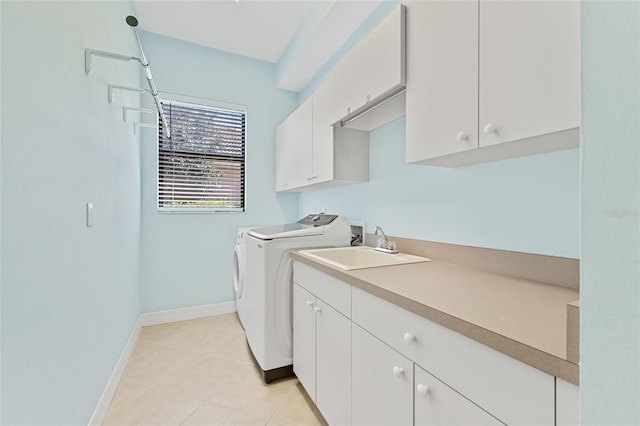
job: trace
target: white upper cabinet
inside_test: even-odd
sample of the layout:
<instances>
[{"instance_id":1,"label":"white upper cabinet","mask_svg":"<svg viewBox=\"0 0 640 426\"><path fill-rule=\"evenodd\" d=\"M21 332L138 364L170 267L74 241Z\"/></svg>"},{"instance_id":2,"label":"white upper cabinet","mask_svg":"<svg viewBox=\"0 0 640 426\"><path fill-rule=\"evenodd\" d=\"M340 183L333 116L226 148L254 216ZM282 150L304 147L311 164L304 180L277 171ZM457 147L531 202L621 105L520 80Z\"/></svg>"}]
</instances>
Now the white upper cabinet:
<instances>
[{"instance_id":1,"label":"white upper cabinet","mask_svg":"<svg viewBox=\"0 0 640 426\"><path fill-rule=\"evenodd\" d=\"M277 127L275 141L275 190L280 191L292 189L303 185L312 167L312 103L310 98L299 107Z\"/></svg>"},{"instance_id":2,"label":"white upper cabinet","mask_svg":"<svg viewBox=\"0 0 640 426\"><path fill-rule=\"evenodd\" d=\"M315 176L314 183L325 182L333 179L333 163L334 128L331 124L337 119L332 116L330 107L332 94L329 86L322 86L313 96L313 133L312 162L313 176Z\"/></svg>"},{"instance_id":3,"label":"white upper cabinet","mask_svg":"<svg viewBox=\"0 0 640 426\"><path fill-rule=\"evenodd\" d=\"M322 99L330 99L331 93L321 89L317 94L305 101L276 129L275 152L275 190L300 192L315 188L323 188L357 182L367 181L369 176L369 150L368 133L360 130L332 127L327 120L331 115L326 103Z\"/></svg>"},{"instance_id":4,"label":"white upper cabinet","mask_svg":"<svg viewBox=\"0 0 640 426\"><path fill-rule=\"evenodd\" d=\"M336 70L336 73L344 83L345 103L352 111L364 105L394 88L405 84L405 30L405 7L400 5L358 45L348 54ZM343 115L347 113L344 109Z\"/></svg>"},{"instance_id":5,"label":"white upper cabinet","mask_svg":"<svg viewBox=\"0 0 640 426\"><path fill-rule=\"evenodd\" d=\"M580 110L580 76L579 1L489 1L409 1L407 15L407 127L406 158L408 162L445 166L457 166L577 147Z\"/></svg>"},{"instance_id":6,"label":"white upper cabinet","mask_svg":"<svg viewBox=\"0 0 640 426\"><path fill-rule=\"evenodd\" d=\"M361 111L387 98L389 94L404 90L405 85L406 67L405 55L406 49L405 17L406 13L404 5L400 5L338 64L332 74L332 83L334 94L332 105L333 114L341 118L356 111ZM382 115L378 113L375 120L362 120L354 121L350 127L368 131L403 115L404 115L404 102L401 108L394 107L389 114Z\"/></svg>"},{"instance_id":7,"label":"white upper cabinet","mask_svg":"<svg viewBox=\"0 0 640 426\"><path fill-rule=\"evenodd\" d=\"M481 0L479 9L480 62L479 70L480 92L480 147L484 147L578 127L580 122L580 1L487 1Z\"/></svg>"},{"instance_id":8,"label":"white upper cabinet","mask_svg":"<svg viewBox=\"0 0 640 426\"><path fill-rule=\"evenodd\" d=\"M407 49L409 53L407 60L407 79L406 158L408 163L478 148L478 1L473 1L410 2L407 14Z\"/></svg>"},{"instance_id":9,"label":"white upper cabinet","mask_svg":"<svg viewBox=\"0 0 640 426\"><path fill-rule=\"evenodd\" d=\"M335 68L321 87L277 128L275 146L275 191L303 191L366 181L369 177L368 166L369 162L368 131L405 115L405 104L404 91L406 70L405 59L405 7L400 5L344 58ZM350 123L342 126L341 120L346 117Z\"/></svg>"}]
</instances>

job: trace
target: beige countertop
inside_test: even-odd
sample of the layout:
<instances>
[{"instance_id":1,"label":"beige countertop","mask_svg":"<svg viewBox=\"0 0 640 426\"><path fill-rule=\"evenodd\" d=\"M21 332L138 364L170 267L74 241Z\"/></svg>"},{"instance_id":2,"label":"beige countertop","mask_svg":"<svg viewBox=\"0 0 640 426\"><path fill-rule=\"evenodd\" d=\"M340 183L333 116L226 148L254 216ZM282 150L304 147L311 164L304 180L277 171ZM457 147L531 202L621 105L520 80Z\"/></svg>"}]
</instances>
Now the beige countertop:
<instances>
[{"instance_id":1,"label":"beige countertop","mask_svg":"<svg viewBox=\"0 0 640 426\"><path fill-rule=\"evenodd\" d=\"M293 252L292 257L297 260L364 290L543 371L577 385L579 381L579 366L567 360L567 305L580 298L577 290L481 271L467 266L436 260L428 262L345 271L306 256L299 252Z\"/></svg>"}]
</instances>

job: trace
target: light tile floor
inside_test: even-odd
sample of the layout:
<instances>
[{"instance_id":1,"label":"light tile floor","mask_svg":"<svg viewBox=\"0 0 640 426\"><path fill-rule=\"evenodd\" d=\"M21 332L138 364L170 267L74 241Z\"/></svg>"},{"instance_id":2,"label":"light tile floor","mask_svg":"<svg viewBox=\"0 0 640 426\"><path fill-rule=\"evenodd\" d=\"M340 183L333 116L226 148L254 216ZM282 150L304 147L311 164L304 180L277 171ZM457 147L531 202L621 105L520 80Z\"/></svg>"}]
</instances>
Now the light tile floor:
<instances>
[{"instance_id":1,"label":"light tile floor","mask_svg":"<svg viewBox=\"0 0 640 426\"><path fill-rule=\"evenodd\" d=\"M107 426L156 425L327 425L296 378L283 379L268 385L264 384L247 346L245 334L235 314L222 315L143 328L103 424Z\"/></svg>"}]
</instances>

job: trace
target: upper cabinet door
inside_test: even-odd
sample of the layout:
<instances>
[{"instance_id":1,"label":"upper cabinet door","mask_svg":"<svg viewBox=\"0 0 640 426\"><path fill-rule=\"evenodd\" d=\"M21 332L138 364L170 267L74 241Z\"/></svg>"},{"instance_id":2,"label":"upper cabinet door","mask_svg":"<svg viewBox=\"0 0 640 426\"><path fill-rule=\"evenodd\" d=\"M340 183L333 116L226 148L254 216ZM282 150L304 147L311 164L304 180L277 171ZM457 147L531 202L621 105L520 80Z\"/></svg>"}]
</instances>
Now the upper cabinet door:
<instances>
[{"instance_id":1,"label":"upper cabinet door","mask_svg":"<svg viewBox=\"0 0 640 426\"><path fill-rule=\"evenodd\" d=\"M580 117L580 1L490 1L480 0L479 25L480 148L496 144L579 127Z\"/></svg>"},{"instance_id":2,"label":"upper cabinet door","mask_svg":"<svg viewBox=\"0 0 640 426\"><path fill-rule=\"evenodd\" d=\"M312 99L310 98L301 104L291 117L293 117L294 135L297 155L295 160L297 165L298 186L305 185L313 180L313 159L312 155L313 141L313 106Z\"/></svg>"},{"instance_id":3,"label":"upper cabinet door","mask_svg":"<svg viewBox=\"0 0 640 426\"><path fill-rule=\"evenodd\" d=\"M373 100L386 92L405 84L405 9L404 5L399 5L396 9L356 46L347 55L334 69L332 76L334 90L333 109L339 113L339 118L345 117L349 110L353 111L365 105L368 101Z\"/></svg>"},{"instance_id":4,"label":"upper cabinet door","mask_svg":"<svg viewBox=\"0 0 640 426\"><path fill-rule=\"evenodd\" d=\"M370 100L375 99L394 87L405 84L405 28L406 10L405 6L400 5L357 46L349 59L357 70L357 80L353 82L359 88L358 92L361 97L359 104L353 107L360 107Z\"/></svg>"},{"instance_id":5,"label":"upper cabinet door","mask_svg":"<svg viewBox=\"0 0 640 426\"><path fill-rule=\"evenodd\" d=\"M407 41L406 144L406 162L413 162L478 148L478 1L412 1L407 4Z\"/></svg>"},{"instance_id":6,"label":"upper cabinet door","mask_svg":"<svg viewBox=\"0 0 640 426\"><path fill-rule=\"evenodd\" d=\"M318 183L332 180L334 177L334 129L332 125L339 117L332 116L331 111L331 96L332 98L331 86L323 84L313 96L313 129L312 166L314 179L312 183Z\"/></svg>"},{"instance_id":7,"label":"upper cabinet door","mask_svg":"<svg viewBox=\"0 0 640 426\"><path fill-rule=\"evenodd\" d=\"M275 191L286 191L309 183L308 178L312 177L312 102L310 98L301 105L277 127L275 145Z\"/></svg>"}]
</instances>

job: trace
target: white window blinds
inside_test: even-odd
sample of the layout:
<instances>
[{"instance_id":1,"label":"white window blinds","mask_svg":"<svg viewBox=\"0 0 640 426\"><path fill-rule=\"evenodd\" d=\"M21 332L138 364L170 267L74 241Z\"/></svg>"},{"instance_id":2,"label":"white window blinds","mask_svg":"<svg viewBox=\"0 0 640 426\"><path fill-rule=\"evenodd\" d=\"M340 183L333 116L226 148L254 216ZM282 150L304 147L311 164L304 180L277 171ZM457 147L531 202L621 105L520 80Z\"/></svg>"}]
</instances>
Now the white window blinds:
<instances>
[{"instance_id":1,"label":"white window blinds","mask_svg":"<svg viewBox=\"0 0 640 426\"><path fill-rule=\"evenodd\" d=\"M245 139L246 111L200 105L183 102L162 100L162 104L170 130L171 138L167 138L160 119L158 133L158 210L163 211L244 211L245 179Z\"/></svg>"}]
</instances>

